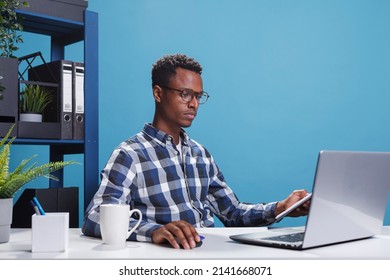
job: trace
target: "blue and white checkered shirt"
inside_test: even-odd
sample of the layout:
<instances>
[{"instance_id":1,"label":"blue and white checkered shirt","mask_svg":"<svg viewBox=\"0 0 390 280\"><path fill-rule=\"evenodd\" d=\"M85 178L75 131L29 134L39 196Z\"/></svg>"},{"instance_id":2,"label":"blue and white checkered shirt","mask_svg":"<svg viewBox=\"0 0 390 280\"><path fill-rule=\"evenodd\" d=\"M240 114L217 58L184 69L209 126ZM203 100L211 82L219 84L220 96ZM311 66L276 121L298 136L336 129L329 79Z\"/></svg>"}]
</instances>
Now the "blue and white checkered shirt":
<instances>
[{"instance_id":1,"label":"blue and white checkered shirt","mask_svg":"<svg viewBox=\"0 0 390 280\"><path fill-rule=\"evenodd\" d=\"M182 129L182 151L178 150L171 136L155 128L151 124L146 124L143 131L119 145L113 152L107 164L101 174L101 184L93 199L88 207L82 230L85 235L100 237L99 218L99 205L108 203L117 204L129 204L131 209L137 208L142 212L143 216L141 224L128 240L151 241L152 231L172 221L184 220L192 224L196 227L214 227L213 215L217 216L225 226L257 226L269 224L274 220L274 213L276 202L265 204L249 204L240 202L225 181L223 175L207 150L202 146L193 140ZM137 222L131 217L130 228Z\"/></svg>"}]
</instances>

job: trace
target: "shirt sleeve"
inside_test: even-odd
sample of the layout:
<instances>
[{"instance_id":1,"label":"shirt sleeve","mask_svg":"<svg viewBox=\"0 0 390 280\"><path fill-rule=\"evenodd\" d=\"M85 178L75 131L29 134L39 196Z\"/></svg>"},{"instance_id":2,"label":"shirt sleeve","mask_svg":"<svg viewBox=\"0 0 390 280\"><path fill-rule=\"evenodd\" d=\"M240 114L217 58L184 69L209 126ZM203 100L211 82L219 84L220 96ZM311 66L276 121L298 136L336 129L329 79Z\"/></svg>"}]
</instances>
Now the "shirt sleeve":
<instances>
[{"instance_id":1,"label":"shirt sleeve","mask_svg":"<svg viewBox=\"0 0 390 280\"><path fill-rule=\"evenodd\" d=\"M271 224L275 221L275 209L277 202L252 204L240 202L230 187L226 183L223 175L214 161L211 156L210 176L210 180L208 198L208 202L213 212L221 221L226 226L234 227L243 226L263 226Z\"/></svg>"},{"instance_id":2,"label":"shirt sleeve","mask_svg":"<svg viewBox=\"0 0 390 280\"><path fill-rule=\"evenodd\" d=\"M134 163L134 158L125 150L121 148L117 148L113 152L105 167L101 173L101 182L98 190L94 196L86 211L83 223L82 231L85 235L95 237L101 237L99 219L100 221L99 210L99 206L102 204L127 204L131 205L131 191L132 187L136 187L136 173ZM143 241L152 242L151 233L156 229L163 225L148 222L146 215L143 215L142 220L139 226L130 236L128 240L137 241ZM131 217L129 223L129 228L133 228L137 221L137 219Z\"/></svg>"}]
</instances>

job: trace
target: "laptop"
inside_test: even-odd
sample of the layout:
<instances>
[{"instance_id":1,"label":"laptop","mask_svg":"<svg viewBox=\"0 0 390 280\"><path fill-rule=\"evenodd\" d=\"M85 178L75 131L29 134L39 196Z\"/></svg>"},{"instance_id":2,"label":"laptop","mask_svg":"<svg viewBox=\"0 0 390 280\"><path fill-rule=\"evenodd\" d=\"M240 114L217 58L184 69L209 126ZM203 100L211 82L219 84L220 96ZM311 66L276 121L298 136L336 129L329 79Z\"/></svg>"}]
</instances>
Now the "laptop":
<instances>
[{"instance_id":1,"label":"laptop","mask_svg":"<svg viewBox=\"0 0 390 280\"><path fill-rule=\"evenodd\" d=\"M331 151L320 151L318 158L311 198L310 207L305 226L299 227L271 228L266 231L260 231L255 233L232 235L231 239L238 242L250 244L300 250L368 238L380 233L386 209L390 186L390 152Z\"/></svg>"}]
</instances>

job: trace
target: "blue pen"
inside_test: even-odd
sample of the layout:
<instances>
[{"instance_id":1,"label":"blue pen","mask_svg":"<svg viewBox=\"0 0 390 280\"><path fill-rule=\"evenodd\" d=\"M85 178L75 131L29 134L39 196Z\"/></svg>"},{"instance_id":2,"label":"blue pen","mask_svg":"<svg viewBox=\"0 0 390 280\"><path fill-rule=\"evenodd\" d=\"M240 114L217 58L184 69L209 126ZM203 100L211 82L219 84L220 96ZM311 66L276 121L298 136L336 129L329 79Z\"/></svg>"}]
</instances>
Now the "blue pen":
<instances>
[{"instance_id":1,"label":"blue pen","mask_svg":"<svg viewBox=\"0 0 390 280\"><path fill-rule=\"evenodd\" d=\"M30 204L34 210L36 214L37 215L41 215L41 213L40 213L38 208L32 200L30 200Z\"/></svg>"},{"instance_id":2,"label":"blue pen","mask_svg":"<svg viewBox=\"0 0 390 280\"><path fill-rule=\"evenodd\" d=\"M38 208L40 213L42 214L40 215L45 215L45 211L43 209L41 205L35 196L34 198L33 196L33 201Z\"/></svg>"}]
</instances>

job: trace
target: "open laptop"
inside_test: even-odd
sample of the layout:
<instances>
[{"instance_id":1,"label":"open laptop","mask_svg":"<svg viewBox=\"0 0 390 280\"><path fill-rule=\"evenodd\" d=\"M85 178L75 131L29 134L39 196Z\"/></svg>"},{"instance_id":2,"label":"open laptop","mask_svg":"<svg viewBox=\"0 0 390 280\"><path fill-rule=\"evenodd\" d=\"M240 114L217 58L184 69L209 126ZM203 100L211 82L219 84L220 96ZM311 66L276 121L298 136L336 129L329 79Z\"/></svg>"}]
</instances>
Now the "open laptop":
<instances>
[{"instance_id":1,"label":"open laptop","mask_svg":"<svg viewBox=\"0 0 390 280\"><path fill-rule=\"evenodd\" d=\"M274 228L256 233L235 235L229 236L232 240L244 243L301 250L321 246L367 238L380 233L386 209L390 186L390 152L327 151L320 151L318 158L309 212L306 222L306 226L288 228Z\"/></svg>"}]
</instances>

